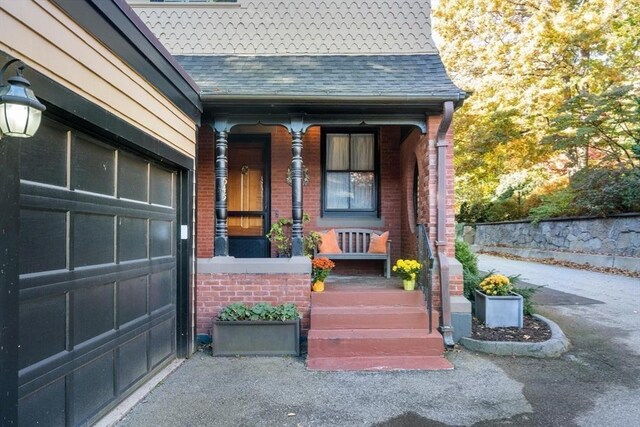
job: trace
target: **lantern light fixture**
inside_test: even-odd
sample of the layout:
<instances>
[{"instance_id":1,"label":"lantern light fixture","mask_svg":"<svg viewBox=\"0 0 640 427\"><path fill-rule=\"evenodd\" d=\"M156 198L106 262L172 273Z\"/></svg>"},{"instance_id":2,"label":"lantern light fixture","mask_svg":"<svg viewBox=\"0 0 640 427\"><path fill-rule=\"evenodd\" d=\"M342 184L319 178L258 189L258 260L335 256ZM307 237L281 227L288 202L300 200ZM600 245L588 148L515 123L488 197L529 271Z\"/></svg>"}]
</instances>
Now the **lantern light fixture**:
<instances>
[{"instance_id":1,"label":"lantern light fixture","mask_svg":"<svg viewBox=\"0 0 640 427\"><path fill-rule=\"evenodd\" d=\"M30 83L27 79L23 77L24 64L20 61L16 59L12 59L5 64L0 71L0 135L26 138L34 135L40 125L42 113L46 108L35 96L33 91L30 87ZM3 85L4 77L4 73L9 66L18 61L17 73L16 76L8 77L7 84Z\"/></svg>"}]
</instances>

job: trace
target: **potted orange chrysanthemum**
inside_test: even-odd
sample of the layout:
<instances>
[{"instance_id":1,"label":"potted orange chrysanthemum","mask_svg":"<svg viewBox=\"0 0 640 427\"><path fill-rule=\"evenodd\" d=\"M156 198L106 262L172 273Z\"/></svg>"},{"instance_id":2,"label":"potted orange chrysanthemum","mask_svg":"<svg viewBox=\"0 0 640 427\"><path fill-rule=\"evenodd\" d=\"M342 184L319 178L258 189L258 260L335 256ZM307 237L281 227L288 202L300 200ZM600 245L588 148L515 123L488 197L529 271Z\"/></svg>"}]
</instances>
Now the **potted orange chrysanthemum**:
<instances>
[{"instance_id":1,"label":"potted orange chrysanthemum","mask_svg":"<svg viewBox=\"0 0 640 427\"><path fill-rule=\"evenodd\" d=\"M324 282L329 275L331 271L335 266L335 263L325 257L319 257L312 260L312 290L316 292L320 292L324 291Z\"/></svg>"}]
</instances>

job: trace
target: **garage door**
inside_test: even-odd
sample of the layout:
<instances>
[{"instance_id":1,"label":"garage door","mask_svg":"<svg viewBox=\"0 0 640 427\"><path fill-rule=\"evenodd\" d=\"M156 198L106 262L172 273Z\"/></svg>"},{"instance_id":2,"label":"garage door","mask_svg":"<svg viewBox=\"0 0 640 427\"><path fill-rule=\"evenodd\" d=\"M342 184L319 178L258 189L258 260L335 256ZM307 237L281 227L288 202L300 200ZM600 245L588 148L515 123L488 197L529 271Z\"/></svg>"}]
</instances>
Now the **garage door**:
<instances>
[{"instance_id":1,"label":"garage door","mask_svg":"<svg viewBox=\"0 0 640 427\"><path fill-rule=\"evenodd\" d=\"M93 419L99 412L115 404L151 375L176 357L176 173L172 170L47 119L33 139L21 141L20 247L19 419L21 425L81 425Z\"/></svg>"}]
</instances>

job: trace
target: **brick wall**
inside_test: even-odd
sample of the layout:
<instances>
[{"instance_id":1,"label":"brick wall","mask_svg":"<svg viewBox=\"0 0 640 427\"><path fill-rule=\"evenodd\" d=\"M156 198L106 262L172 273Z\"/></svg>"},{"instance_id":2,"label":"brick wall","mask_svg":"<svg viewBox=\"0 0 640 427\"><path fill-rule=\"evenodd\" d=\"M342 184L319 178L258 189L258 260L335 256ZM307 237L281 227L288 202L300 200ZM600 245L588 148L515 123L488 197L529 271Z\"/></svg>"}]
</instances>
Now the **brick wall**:
<instances>
[{"instance_id":1,"label":"brick wall","mask_svg":"<svg viewBox=\"0 0 640 427\"><path fill-rule=\"evenodd\" d=\"M196 183L197 187L197 208L196 212L197 230L197 258L208 258L213 257L214 217L215 213L215 192L214 188L215 180L214 174L215 140L214 133L210 126L205 125L200 127L198 135Z\"/></svg>"},{"instance_id":2,"label":"brick wall","mask_svg":"<svg viewBox=\"0 0 640 427\"><path fill-rule=\"evenodd\" d=\"M310 278L308 274L237 274L218 273L214 274L197 274L197 297L196 316L197 334L204 334L211 335L212 320L217 316L222 308L234 302L244 302L250 304L261 302L268 302L274 305L289 303L295 303L302 316L301 326L305 335L309 328L310 296Z\"/></svg>"},{"instance_id":3,"label":"brick wall","mask_svg":"<svg viewBox=\"0 0 640 427\"><path fill-rule=\"evenodd\" d=\"M424 178L421 170L421 196L423 195L420 206L420 218L427 219L429 224L433 224L430 231L429 236L432 242L436 242L437 231L436 227L437 215L436 203L437 197L437 150L435 145L437 136L437 130L443 116L429 116L428 121L428 144L422 144L419 148L420 156L418 156L422 161L422 166L427 172ZM446 184L445 237L447 244L444 251L450 260L455 258L455 208L454 167L453 158L454 153L453 140L453 122L445 136L447 143ZM452 274L449 278L450 295L463 295L463 283L462 276ZM434 282L439 283L439 277L434 274Z\"/></svg>"},{"instance_id":4,"label":"brick wall","mask_svg":"<svg viewBox=\"0 0 640 427\"><path fill-rule=\"evenodd\" d=\"M418 158L418 147L425 142L426 136L422 136L418 130L414 130L401 145L400 150L401 162L400 166L402 173L401 196L401 256L402 258L414 257L417 252L417 236L414 224L416 220L416 207L414 207L414 170L417 166Z\"/></svg>"},{"instance_id":5,"label":"brick wall","mask_svg":"<svg viewBox=\"0 0 640 427\"><path fill-rule=\"evenodd\" d=\"M404 220L400 214L402 207L402 195L399 189L401 187L402 171L400 167L400 127L381 127L380 134L380 149L381 215L385 221L384 230L389 230L390 239L392 239L391 254L393 264L401 255L402 240L401 231L401 224Z\"/></svg>"}]
</instances>

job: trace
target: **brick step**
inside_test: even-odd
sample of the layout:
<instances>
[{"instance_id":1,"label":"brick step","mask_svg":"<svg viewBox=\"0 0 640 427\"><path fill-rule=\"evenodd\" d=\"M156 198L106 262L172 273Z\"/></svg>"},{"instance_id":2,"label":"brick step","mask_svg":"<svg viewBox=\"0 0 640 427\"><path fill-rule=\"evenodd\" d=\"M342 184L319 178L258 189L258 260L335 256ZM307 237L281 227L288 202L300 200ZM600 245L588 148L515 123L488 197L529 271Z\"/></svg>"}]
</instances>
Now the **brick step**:
<instances>
[{"instance_id":1,"label":"brick step","mask_svg":"<svg viewBox=\"0 0 640 427\"><path fill-rule=\"evenodd\" d=\"M441 355L439 356L397 356L391 357L383 356L337 357L309 357L307 360L307 368L310 370L325 371L382 371L405 370L453 370L453 365Z\"/></svg>"},{"instance_id":2,"label":"brick step","mask_svg":"<svg viewBox=\"0 0 640 427\"><path fill-rule=\"evenodd\" d=\"M426 309L421 306L403 306L399 307L379 306L343 306L339 307L329 306L313 307L311 313L311 328L319 330L352 329L428 329L428 315ZM432 324L434 331L438 326L439 312L432 312Z\"/></svg>"},{"instance_id":3,"label":"brick step","mask_svg":"<svg viewBox=\"0 0 640 427\"><path fill-rule=\"evenodd\" d=\"M443 338L440 333L434 330L431 334L425 329L354 329L332 330L319 330L311 328L308 335L308 358L331 357L407 356L442 356L444 352Z\"/></svg>"},{"instance_id":4,"label":"brick step","mask_svg":"<svg viewBox=\"0 0 640 427\"><path fill-rule=\"evenodd\" d=\"M331 306L337 307L348 306L424 306L424 294L420 291L404 291L393 289L368 290L366 291L355 289L351 290L347 288L346 290L338 289L333 289L329 292L312 293L311 298L311 303L312 307Z\"/></svg>"}]
</instances>

